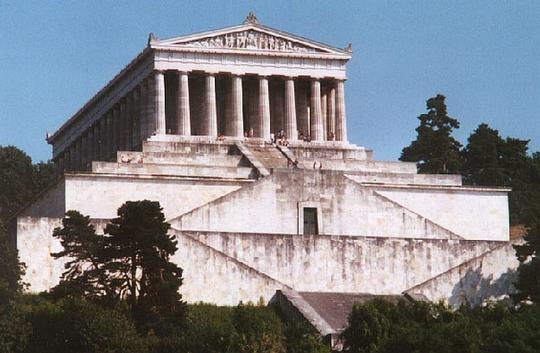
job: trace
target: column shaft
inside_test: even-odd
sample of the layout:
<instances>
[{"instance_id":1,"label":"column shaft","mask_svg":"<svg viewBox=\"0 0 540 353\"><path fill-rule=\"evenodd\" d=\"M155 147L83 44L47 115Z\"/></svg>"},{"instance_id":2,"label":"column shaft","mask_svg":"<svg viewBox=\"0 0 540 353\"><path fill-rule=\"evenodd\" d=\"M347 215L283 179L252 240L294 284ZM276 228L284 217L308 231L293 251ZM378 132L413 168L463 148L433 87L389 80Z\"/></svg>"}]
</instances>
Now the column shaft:
<instances>
[{"instance_id":1,"label":"column shaft","mask_svg":"<svg viewBox=\"0 0 540 353\"><path fill-rule=\"evenodd\" d=\"M176 134L180 135L191 136L191 126L190 107L189 84L188 74L185 72L180 72L178 75L178 89L176 103L177 104L176 111Z\"/></svg>"},{"instance_id":2,"label":"column shaft","mask_svg":"<svg viewBox=\"0 0 540 353\"><path fill-rule=\"evenodd\" d=\"M133 117L135 109L134 108L134 99L133 97L134 91L132 91L127 94L126 101L126 106L125 135L125 150L132 150L133 128Z\"/></svg>"},{"instance_id":3,"label":"column shaft","mask_svg":"<svg viewBox=\"0 0 540 353\"><path fill-rule=\"evenodd\" d=\"M311 82L311 105L310 109L311 119L311 136L312 140L317 141L322 141L323 139L322 109L321 108L321 92L320 81L314 78Z\"/></svg>"},{"instance_id":4,"label":"column shaft","mask_svg":"<svg viewBox=\"0 0 540 353\"><path fill-rule=\"evenodd\" d=\"M259 115L258 128L260 135L257 137L261 137L266 140L270 139L270 99L268 83L268 79L265 77L259 77L259 110L258 108Z\"/></svg>"},{"instance_id":5,"label":"column shaft","mask_svg":"<svg viewBox=\"0 0 540 353\"><path fill-rule=\"evenodd\" d=\"M165 86L164 73L161 71L154 71L154 87L155 93L154 97L156 126L155 124L155 134L166 134L166 126L165 103Z\"/></svg>"},{"instance_id":6,"label":"column shaft","mask_svg":"<svg viewBox=\"0 0 540 353\"><path fill-rule=\"evenodd\" d=\"M230 106L230 116L227 117L226 126L227 128L226 135L239 138L243 137L243 114L242 91L242 78L239 76L232 76L231 81L231 90L229 106Z\"/></svg>"},{"instance_id":7,"label":"column shaft","mask_svg":"<svg viewBox=\"0 0 540 353\"><path fill-rule=\"evenodd\" d=\"M119 135L118 150L122 150L123 151L127 149L126 147L127 133L127 125L128 127L127 120L127 99L123 97L120 101L119 110Z\"/></svg>"},{"instance_id":8,"label":"column shaft","mask_svg":"<svg viewBox=\"0 0 540 353\"><path fill-rule=\"evenodd\" d=\"M336 102L335 87L330 87L327 97L327 140L331 141L335 141L335 122Z\"/></svg>"},{"instance_id":9,"label":"column shaft","mask_svg":"<svg viewBox=\"0 0 540 353\"><path fill-rule=\"evenodd\" d=\"M133 128L132 141L132 145L134 149L138 149L140 144L141 136L141 122L142 112L141 87L137 86L134 90L134 107Z\"/></svg>"},{"instance_id":10,"label":"column shaft","mask_svg":"<svg viewBox=\"0 0 540 353\"><path fill-rule=\"evenodd\" d=\"M204 109L204 118L202 122L202 135L217 137L217 116L216 99L215 76L212 74L207 74L205 78L205 86L204 88L205 92L204 96L205 100Z\"/></svg>"},{"instance_id":11,"label":"column shaft","mask_svg":"<svg viewBox=\"0 0 540 353\"><path fill-rule=\"evenodd\" d=\"M116 155L117 157L117 151L119 150L120 128L120 110L118 105L116 105L113 109L113 113L112 117L113 123L113 133L112 144L113 148L111 152L111 159L115 161L117 160Z\"/></svg>"},{"instance_id":12,"label":"column shaft","mask_svg":"<svg viewBox=\"0 0 540 353\"><path fill-rule=\"evenodd\" d=\"M292 140L297 140L298 136L296 117L295 91L295 84L293 78L287 78L285 82L285 121L284 132L287 139Z\"/></svg>"},{"instance_id":13,"label":"column shaft","mask_svg":"<svg viewBox=\"0 0 540 353\"><path fill-rule=\"evenodd\" d=\"M87 162L86 164L88 169L88 165L89 166L94 158L94 139L93 126L88 127L87 136L87 153L86 151L87 158Z\"/></svg>"},{"instance_id":14,"label":"column shaft","mask_svg":"<svg viewBox=\"0 0 540 353\"><path fill-rule=\"evenodd\" d=\"M79 170L86 170L88 157L87 153L88 151L88 139L85 131L84 133L83 131L81 138L80 137L81 142L80 153L80 161Z\"/></svg>"},{"instance_id":15,"label":"column shaft","mask_svg":"<svg viewBox=\"0 0 540 353\"><path fill-rule=\"evenodd\" d=\"M107 133L106 131L107 148L105 158L105 160L110 160L111 157L113 153L114 147L114 128L113 111L112 109L107 112L106 127Z\"/></svg>"},{"instance_id":16,"label":"column shaft","mask_svg":"<svg viewBox=\"0 0 540 353\"><path fill-rule=\"evenodd\" d=\"M337 81L336 94L336 141L347 141L346 118L345 107L344 84L344 80Z\"/></svg>"},{"instance_id":17,"label":"column shaft","mask_svg":"<svg viewBox=\"0 0 540 353\"><path fill-rule=\"evenodd\" d=\"M100 128L100 120L97 120L94 124L94 132L93 130L94 141L93 143L94 145L93 160L98 161L96 160L100 160L100 149L101 145Z\"/></svg>"},{"instance_id":18,"label":"column shaft","mask_svg":"<svg viewBox=\"0 0 540 353\"><path fill-rule=\"evenodd\" d=\"M321 105L322 125L323 137L323 141L327 141L327 94L326 90L323 86L321 89Z\"/></svg>"},{"instance_id":19,"label":"column shaft","mask_svg":"<svg viewBox=\"0 0 540 353\"><path fill-rule=\"evenodd\" d=\"M101 118L99 122L100 124L100 141L99 156L99 160L102 161L106 160L106 156L108 151L107 138L107 122L108 112L101 117Z\"/></svg>"}]
</instances>

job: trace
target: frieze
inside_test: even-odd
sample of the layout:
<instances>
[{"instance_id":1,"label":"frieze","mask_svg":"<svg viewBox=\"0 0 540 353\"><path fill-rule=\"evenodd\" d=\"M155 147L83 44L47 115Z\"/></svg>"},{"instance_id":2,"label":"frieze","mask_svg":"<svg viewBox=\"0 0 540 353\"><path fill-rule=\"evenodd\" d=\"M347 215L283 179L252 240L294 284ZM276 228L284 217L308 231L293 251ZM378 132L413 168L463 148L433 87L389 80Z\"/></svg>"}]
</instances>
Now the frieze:
<instances>
[{"instance_id":1,"label":"frieze","mask_svg":"<svg viewBox=\"0 0 540 353\"><path fill-rule=\"evenodd\" d=\"M278 51L283 52L318 53L324 52L323 51L314 49L289 40L253 30L246 30L244 31L231 33L180 44L185 46L218 49L237 49L260 50Z\"/></svg>"}]
</instances>

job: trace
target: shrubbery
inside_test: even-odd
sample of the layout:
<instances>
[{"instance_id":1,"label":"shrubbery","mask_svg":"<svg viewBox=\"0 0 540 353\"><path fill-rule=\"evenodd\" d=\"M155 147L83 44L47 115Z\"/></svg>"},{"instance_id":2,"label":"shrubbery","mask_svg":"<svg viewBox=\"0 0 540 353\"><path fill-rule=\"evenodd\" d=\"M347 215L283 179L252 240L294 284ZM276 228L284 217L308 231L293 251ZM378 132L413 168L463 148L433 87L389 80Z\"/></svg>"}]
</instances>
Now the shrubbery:
<instances>
[{"instance_id":1,"label":"shrubbery","mask_svg":"<svg viewBox=\"0 0 540 353\"><path fill-rule=\"evenodd\" d=\"M463 308L453 312L445 306L425 303L415 303L403 301L393 304L378 299L364 304L355 305L349 319L349 326L343 334L346 352L355 353L392 353L396 352L407 353L419 352L424 353L471 353L536 352L540 351L540 304L526 305L516 309L500 304L475 309Z\"/></svg>"}]
</instances>

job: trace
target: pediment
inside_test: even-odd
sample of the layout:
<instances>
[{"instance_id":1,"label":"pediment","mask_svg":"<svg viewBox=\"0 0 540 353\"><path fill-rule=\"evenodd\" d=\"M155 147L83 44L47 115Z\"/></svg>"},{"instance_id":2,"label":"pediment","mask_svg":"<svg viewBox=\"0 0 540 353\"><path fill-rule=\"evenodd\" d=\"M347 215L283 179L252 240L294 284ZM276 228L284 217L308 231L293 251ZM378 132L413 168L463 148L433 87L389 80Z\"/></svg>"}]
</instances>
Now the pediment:
<instances>
[{"instance_id":1,"label":"pediment","mask_svg":"<svg viewBox=\"0 0 540 353\"><path fill-rule=\"evenodd\" d=\"M159 46L171 46L181 48L193 48L200 49L236 51L241 52L248 51L274 52L308 54L325 54L350 55L350 50L334 48L324 44L293 35L264 26L256 24L249 24L193 35L173 38L165 40L155 40L151 44Z\"/></svg>"}]
</instances>

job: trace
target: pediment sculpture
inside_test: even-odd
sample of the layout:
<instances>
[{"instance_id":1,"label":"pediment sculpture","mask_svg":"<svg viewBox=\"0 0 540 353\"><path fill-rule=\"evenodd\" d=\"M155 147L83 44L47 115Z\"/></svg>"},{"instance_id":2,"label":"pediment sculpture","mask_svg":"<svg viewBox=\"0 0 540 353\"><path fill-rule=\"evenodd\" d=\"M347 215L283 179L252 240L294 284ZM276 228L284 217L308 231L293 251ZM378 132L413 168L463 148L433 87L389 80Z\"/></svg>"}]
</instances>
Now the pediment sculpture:
<instances>
[{"instance_id":1,"label":"pediment sculpture","mask_svg":"<svg viewBox=\"0 0 540 353\"><path fill-rule=\"evenodd\" d=\"M239 49L262 50L289 52L317 53L322 51L301 44L293 41L253 30L244 30L246 31L235 32L202 39L185 43L180 43L181 45L206 48L227 49Z\"/></svg>"}]
</instances>

